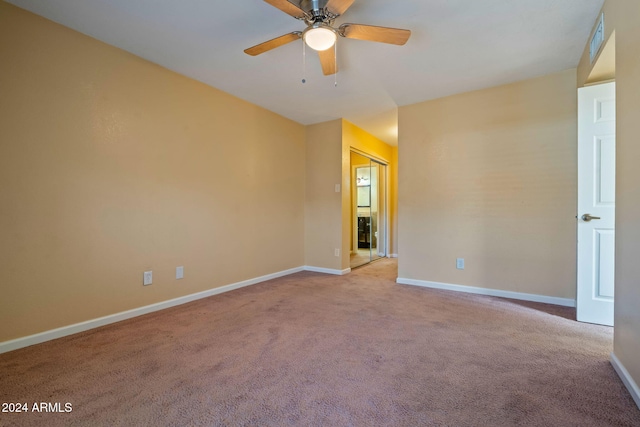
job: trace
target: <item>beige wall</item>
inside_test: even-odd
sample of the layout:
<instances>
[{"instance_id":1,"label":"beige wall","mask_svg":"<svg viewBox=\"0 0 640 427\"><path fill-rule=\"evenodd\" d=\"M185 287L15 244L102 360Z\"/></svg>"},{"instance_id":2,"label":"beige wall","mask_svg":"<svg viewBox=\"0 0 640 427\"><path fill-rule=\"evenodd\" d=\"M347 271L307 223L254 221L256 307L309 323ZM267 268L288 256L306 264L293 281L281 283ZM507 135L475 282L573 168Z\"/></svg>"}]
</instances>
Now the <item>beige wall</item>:
<instances>
[{"instance_id":1,"label":"beige wall","mask_svg":"<svg viewBox=\"0 0 640 427\"><path fill-rule=\"evenodd\" d=\"M570 70L544 77L403 107L399 111L399 277L403 278L520 292L565 298L575 298L576 263L576 153L577 127L576 70ZM457 257L465 259L465 270L456 270Z\"/></svg>"},{"instance_id":2,"label":"beige wall","mask_svg":"<svg viewBox=\"0 0 640 427\"><path fill-rule=\"evenodd\" d=\"M607 0L604 5L606 36L615 35L616 84L617 100L616 208L616 241L614 345L614 353L628 371L637 385L640 385L640 266L637 258L640 251L640 185L640 170L638 166L640 159L640 146L638 142L640 133L640 31L637 19L640 15L640 3L636 0ZM582 77L577 83L582 84L591 73L587 45L577 73Z\"/></svg>"},{"instance_id":3,"label":"beige wall","mask_svg":"<svg viewBox=\"0 0 640 427\"><path fill-rule=\"evenodd\" d=\"M637 21L640 16L640 3L636 0L617 0L616 4L620 7L619 20L616 24L617 124L616 241L615 328L614 351L632 376L636 384L640 385L640 265L638 258L640 250L640 170L637 166L640 161L640 146L639 142L640 128L640 28Z\"/></svg>"},{"instance_id":4,"label":"beige wall","mask_svg":"<svg viewBox=\"0 0 640 427\"><path fill-rule=\"evenodd\" d=\"M350 123L341 119L341 165L342 197L341 220L341 234L342 238L341 257L342 270L350 269L351 242L352 200L351 196L353 183L351 177L351 160L350 147L347 141L349 135Z\"/></svg>"},{"instance_id":5,"label":"beige wall","mask_svg":"<svg viewBox=\"0 0 640 427\"><path fill-rule=\"evenodd\" d=\"M335 192L335 185L342 183L342 120L334 120L329 122L308 126L306 130L306 185L305 208L305 264L309 266L337 270L344 270L343 255L342 217L343 193L349 189L342 184L340 193ZM336 257L334 252L336 248L341 250L341 256Z\"/></svg>"},{"instance_id":6,"label":"beige wall","mask_svg":"<svg viewBox=\"0 0 640 427\"><path fill-rule=\"evenodd\" d=\"M305 130L303 126L0 1L0 263L2 294L0 301L0 342L303 265ZM142 287L142 272L153 269L154 285ZM175 266L184 265L185 279L175 281Z\"/></svg>"}]
</instances>

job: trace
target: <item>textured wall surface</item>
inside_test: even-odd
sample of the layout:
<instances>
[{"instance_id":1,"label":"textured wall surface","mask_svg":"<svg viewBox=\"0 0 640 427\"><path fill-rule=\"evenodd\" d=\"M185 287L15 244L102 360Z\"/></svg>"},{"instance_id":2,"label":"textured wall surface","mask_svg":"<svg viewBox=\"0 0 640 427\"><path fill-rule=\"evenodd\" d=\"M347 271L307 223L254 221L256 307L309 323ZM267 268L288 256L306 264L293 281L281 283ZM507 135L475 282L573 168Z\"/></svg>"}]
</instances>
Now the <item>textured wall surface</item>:
<instances>
[{"instance_id":1,"label":"textured wall surface","mask_svg":"<svg viewBox=\"0 0 640 427\"><path fill-rule=\"evenodd\" d=\"M640 133L640 57L637 53L640 49L640 28L637 23L640 12L640 3L635 0L606 0L602 10L605 16L605 41L615 43L616 113L617 117L616 128L616 217L615 318L614 353L630 373L636 384L640 384L640 282L640 264L637 260L637 255L640 251L640 226L638 220L640 216L640 171L637 166L640 159L640 145L637 140ZM589 54L589 43L587 43L578 69L578 85L582 86L590 75L598 59L591 65Z\"/></svg>"},{"instance_id":2,"label":"textured wall surface","mask_svg":"<svg viewBox=\"0 0 640 427\"><path fill-rule=\"evenodd\" d=\"M306 130L306 183L305 206L305 264L309 266L339 270L343 269L342 255L336 258L334 250L342 248L342 192L335 192L335 184L341 184L342 176L342 120L334 120L329 122L308 126Z\"/></svg>"},{"instance_id":3,"label":"textured wall surface","mask_svg":"<svg viewBox=\"0 0 640 427\"><path fill-rule=\"evenodd\" d=\"M569 70L554 75L403 107L399 111L399 277L403 278L496 289L565 298L575 298L576 256L575 241L577 111L576 106L576 71ZM465 270L456 270L456 258L465 258Z\"/></svg>"},{"instance_id":4,"label":"textured wall surface","mask_svg":"<svg viewBox=\"0 0 640 427\"><path fill-rule=\"evenodd\" d=\"M0 342L303 265L305 127L279 116L0 1L0 263L2 290L0 301ZM142 287L144 270L153 270L153 286ZM185 279L175 280L176 266L184 266Z\"/></svg>"}]
</instances>

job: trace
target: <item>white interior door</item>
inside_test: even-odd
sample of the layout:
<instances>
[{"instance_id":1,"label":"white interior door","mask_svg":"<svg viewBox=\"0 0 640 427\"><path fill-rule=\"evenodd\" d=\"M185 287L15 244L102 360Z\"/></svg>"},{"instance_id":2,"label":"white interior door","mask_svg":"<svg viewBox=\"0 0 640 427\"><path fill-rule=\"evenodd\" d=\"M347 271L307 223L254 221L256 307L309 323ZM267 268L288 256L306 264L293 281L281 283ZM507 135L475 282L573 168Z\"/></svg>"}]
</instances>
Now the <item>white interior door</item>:
<instances>
[{"instance_id":1,"label":"white interior door","mask_svg":"<svg viewBox=\"0 0 640 427\"><path fill-rule=\"evenodd\" d=\"M578 237L577 254L577 321L613 326L614 294L615 190L616 112L615 83L601 84L578 89L578 198L577 233Z\"/></svg>"}]
</instances>

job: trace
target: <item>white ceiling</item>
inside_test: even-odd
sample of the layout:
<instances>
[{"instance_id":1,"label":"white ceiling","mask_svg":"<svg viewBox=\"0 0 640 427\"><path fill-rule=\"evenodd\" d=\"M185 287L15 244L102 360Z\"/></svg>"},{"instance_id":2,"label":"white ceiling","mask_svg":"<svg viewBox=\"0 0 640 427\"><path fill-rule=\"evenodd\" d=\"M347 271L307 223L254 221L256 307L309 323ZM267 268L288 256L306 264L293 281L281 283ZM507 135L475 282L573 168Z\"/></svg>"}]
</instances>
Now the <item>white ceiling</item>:
<instances>
[{"instance_id":1,"label":"white ceiling","mask_svg":"<svg viewBox=\"0 0 640 427\"><path fill-rule=\"evenodd\" d=\"M358 0L335 24L347 22L411 29L412 35L405 47L343 38L338 41L338 86L334 87L334 77L322 75L317 55L308 48L306 70L303 74L302 41L294 42L256 57L245 55L243 49L278 36L303 29L305 25L261 0L6 0L11 3L185 75L249 101L303 124L311 124L343 117L391 144L397 144L397 107L449 95L508 83L576 67L604 0Z\"/></svg>"}]
</instances>

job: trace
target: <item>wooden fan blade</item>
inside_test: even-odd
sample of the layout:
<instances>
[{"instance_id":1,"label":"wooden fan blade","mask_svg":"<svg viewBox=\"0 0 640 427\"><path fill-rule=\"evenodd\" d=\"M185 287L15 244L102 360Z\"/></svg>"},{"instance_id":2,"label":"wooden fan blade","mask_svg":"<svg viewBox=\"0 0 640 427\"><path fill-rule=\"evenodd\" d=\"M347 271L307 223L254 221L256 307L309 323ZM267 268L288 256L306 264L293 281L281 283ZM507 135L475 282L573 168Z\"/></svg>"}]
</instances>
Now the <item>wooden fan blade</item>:
<instances>
[{"instance_id":1,"label":"wooden fan blade","mask_svg":"<svg viewBox=\"0 0 640 427\"><path fill-rule=\"evenodd\" d=\"M366 25L356 24L342 24L339 28L339 33L347 38L371 41L400 45L404 45L411 35L411 31L402 29Z\"/></svg>"},{"instance_id":2,"label":"wooden fan blade","mask_svg":"<svg viewBox=\"0 0 640 427\"><path fill-rule=\"evenodd\" d=\"M303 36L301 32L293 32L273 39L262 43L244 50L248 55L255 56L276 48L283 45L299 39Z\"/></svg>"},{"instance_id":3,"label":"wooden fan blade","mask_svg":"<svg viewBox=\"0 0 640 427\"><path fill-rule=\"evenodd\" d=\"M329 0L325 8L335 15L341 15L353 4L355 0Z\"/></svg>"},{"instance_id":4,"label":"wooden fan blade","mask_svg":"<svg viewBox=\"0 0 640 427\"><path fill-rule=\"evenodd\" d=\"M334 48L330 48L323 51L318 51L318 52L324 75L332 75L338 72L337 67Z\"/></svg>"},{"instance_id":5,"label":"wooden fan blade","mask_svg":"<svg viewBox=\"0 0 640 427\"><path fill-rule=\"evenodd\" d=\"M264 1L286 13L293 17L297 19L303 18L305 16L305 12L297 6L286 0L264 0Z\"/></svg>"}]
</instances>

